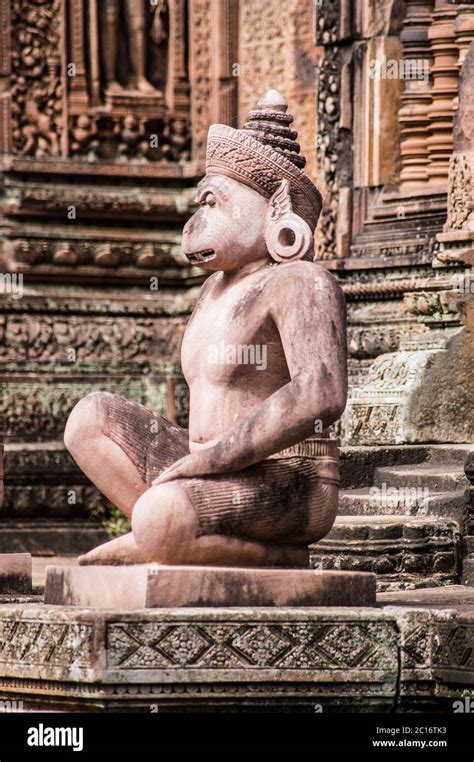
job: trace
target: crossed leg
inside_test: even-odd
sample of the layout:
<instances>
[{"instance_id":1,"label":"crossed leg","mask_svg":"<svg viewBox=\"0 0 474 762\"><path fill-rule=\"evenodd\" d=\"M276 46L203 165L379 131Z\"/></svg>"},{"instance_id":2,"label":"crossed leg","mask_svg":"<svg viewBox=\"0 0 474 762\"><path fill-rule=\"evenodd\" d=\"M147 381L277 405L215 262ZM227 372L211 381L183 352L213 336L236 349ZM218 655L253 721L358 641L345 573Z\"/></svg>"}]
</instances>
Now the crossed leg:
<instances>
[{"instance_id":1,"label":"crossed leg","mask_svg":"<svg viewBox=\"0 0 474 762\"><path fill-rule=\"evenodd\" d=\"M134 507L132 515L132 532L99 546L79 559L80 565L95 564L122 564L154 562L162 564L187 564L245 566L290 566L295 565L308 566L308 551L303 547L268 544L226 536L221 534L199 536L199 529L196 513L184 486L175 481L149 488L138 500Z\"/></svg>"},{"instance_id":2,"label":"crossed leg","mask_svg":"<svg viewBox=\"0 0 474 762\"><path fill-rule=\"evenodd\" d=\"M110 404L119 402L135 409L139 429L134 435L137 449L146 452L147 440L152 441L146 418L166 423L165 433L170 435L170 444L160 456L159 447L152 447L156 474L187 451L184 441L185 431L164 420L161 416L111 394L98 392L87 396L76 405L69 418L65 433L65 444L81 469L107 498L132 519L132 532L101 545L80 558L80 564L125 564L151 562L166 564L197 564L253 566L294 565L308 566L308 552L305 546L276 544L242 539L222 533L202 533L193 500L194 492L190 490L188 480L178 480L161 485L148 487L146 471L134 446L130 448L115 441L110 429ZM115 439L121 442L125 437L120 429Z\"/></svg>"},{"instance_id":3,"label":"crossed leg","mask_svg":"<svg viewBox=\"0 0 474 762\"><path fill-rule=\"evenodd\" d=\"M144 476L133 461L125 452L109 435L108 404L113 396L106 393L96 392L85 397L75 406L68 419L64 435L65 445L81 470L104 495L127 516L131 517L134 505L147 488ZM94 564L94 554L98 556L96 563L116 563L119 557L122 563L140 563L140 554L131 532L110 541L80 558L80 562L90 556L89 562Z\"/></svg>"}]
</instances>

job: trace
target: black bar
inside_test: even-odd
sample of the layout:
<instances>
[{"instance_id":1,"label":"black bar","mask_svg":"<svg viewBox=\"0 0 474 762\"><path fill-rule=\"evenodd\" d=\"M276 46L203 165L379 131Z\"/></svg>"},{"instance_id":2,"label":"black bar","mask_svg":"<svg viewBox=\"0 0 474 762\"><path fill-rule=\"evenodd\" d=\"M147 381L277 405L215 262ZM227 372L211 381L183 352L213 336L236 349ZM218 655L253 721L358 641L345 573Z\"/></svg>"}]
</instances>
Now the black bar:
<instances>
[{"instance_id":1,"label":"black bar","mask_svg":"<svg viewBox=\"0 0 474 762\"><path fill-rule=\"evenodd\" d=\"M347 714L237 713L233 714L207 713L158 713L115 714L109 713L20 713L0 715L0 762L12 762L18 759L79 759L108 761L107 755L117 754L121 757L132 753L131 762L142 752L153 755L152 760L158 760L161 752L185 750L195 747L226 751L236 747L260 750L278 748L284 751L298 750L357 753L364 759L404 758L408 755L412 758L431 760L455 758L457 762L470 762L474 759L473 718L470 713L460 714ZM48 746L50 741L71 745ZM44 745L28 745L28 739ZM64 733L56 734L56 728L64 728Z\"/></svg>"}]
</instances>

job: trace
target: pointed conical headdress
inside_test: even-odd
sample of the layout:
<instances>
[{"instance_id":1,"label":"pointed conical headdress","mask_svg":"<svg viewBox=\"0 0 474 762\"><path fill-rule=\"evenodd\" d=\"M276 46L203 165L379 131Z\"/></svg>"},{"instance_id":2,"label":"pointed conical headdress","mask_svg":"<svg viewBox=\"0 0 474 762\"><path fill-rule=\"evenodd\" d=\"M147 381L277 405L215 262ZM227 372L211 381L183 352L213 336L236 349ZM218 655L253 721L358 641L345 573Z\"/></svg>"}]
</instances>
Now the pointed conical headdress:
<instances>
[{"instance_id":1,"label":"pointed conical headdress","mask_svg":"<svg viewBox=\"0 0 474 762\"><path fill-rule=\"evenodd\" d=\"M225 174L251 187L269 199L277 189L283 179L288 181L292 204L294 212L304 219L314 231L320 213L322 203L320 191L302 170L305 164L305 158L300 153L300 146L296 141L297 133L289 127L294 118L287 112L288 104L277 90L271 90L257 103L257 109L250 112L248 121L238 130L225 125L217 124L211 125L208 135L206 163L206 173L211 174Z\"/></svg>"}]
</instances>

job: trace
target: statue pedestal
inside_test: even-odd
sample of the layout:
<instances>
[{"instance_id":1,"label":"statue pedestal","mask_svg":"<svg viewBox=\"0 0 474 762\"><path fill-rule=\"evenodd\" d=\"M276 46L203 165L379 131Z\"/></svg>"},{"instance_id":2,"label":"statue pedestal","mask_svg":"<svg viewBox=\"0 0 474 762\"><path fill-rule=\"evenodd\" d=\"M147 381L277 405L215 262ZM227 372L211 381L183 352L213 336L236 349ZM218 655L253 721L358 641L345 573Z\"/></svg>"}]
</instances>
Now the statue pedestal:
<instances>
[{"instance_id":1,"label":"statue pedestal","mask_svg":"<svg viewBox=\"0 0 474 762\"><path fill-rule=\"evenodd\" d=\"M106 106L112 113L123 116L130 114L135 116L150 117L160 117L164 112L165 108L164 95L158 90L154 93L146 93L135 90L128 90L124 89L123 92L111 93L106 93Z\"/></svg>"},{"instance_id":2,"label":"statue pedestal","mask_svg":"<svg viewBox=\"0 0 474 762\"><path fill-rule=\"evenodd\" d=\"M157 564L128 566L89 566L67 567L52 566L47 568L45 590L45 604L102 608L136 609L151 608L270 606L289 607L328 606L375 606L376 574L341 571L324 571L300 569L181 566L161 566Z\"/></svg>"}]
</instances>

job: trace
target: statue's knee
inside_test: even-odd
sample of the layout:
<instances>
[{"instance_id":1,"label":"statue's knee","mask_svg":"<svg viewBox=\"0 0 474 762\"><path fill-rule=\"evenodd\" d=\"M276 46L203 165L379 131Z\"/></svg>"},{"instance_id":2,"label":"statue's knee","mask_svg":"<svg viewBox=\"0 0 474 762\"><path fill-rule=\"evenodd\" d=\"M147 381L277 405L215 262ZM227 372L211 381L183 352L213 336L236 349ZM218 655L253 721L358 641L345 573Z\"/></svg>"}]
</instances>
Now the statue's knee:
<instances>
[{"instance_id":1,"label":"statue's knee","mask_svg":"<svg viewBox=\"0 0 474 762\"><path fill-rule=\"evenodd\" d=\"M76 451L80 447L84 440L96 435L103 430L106 416L106 410L108 399L114 395L107 392L101 392L99 391L90 393L79 401L72 410L67 421L64 434L64 442L67 449L71 452Z\"/></svg>"},{"instance_id":2,"label":"statue's knee","mask_svg":"<svg viewBox=\"0 0 474 762\"><path fill-rule=\"evenodd\" d=\"M183 562L187 556L187 549L196 537L197 521L195 513L191 503L184 490L176 482L149 488L139 499L135 505L132 515L132 530L137 544L150 561L157 561L161 563L178 564Z\"/></svg>"}]
</instances>

